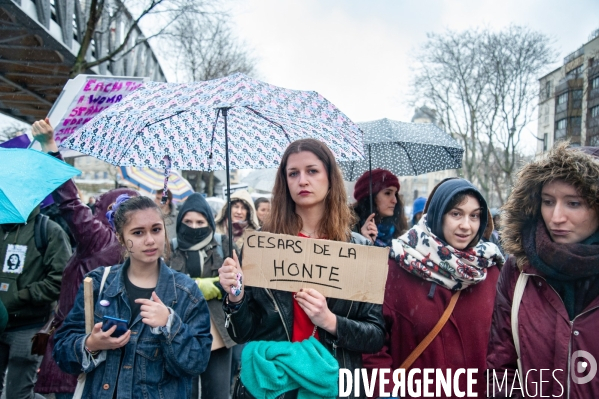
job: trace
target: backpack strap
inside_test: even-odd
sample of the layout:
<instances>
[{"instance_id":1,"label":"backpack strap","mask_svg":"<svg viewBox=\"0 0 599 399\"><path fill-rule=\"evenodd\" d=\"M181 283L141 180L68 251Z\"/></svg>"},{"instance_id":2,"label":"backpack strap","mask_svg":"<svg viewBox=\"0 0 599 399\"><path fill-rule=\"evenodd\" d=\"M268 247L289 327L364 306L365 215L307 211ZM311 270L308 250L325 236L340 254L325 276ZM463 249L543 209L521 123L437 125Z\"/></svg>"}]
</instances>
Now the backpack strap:
<instances>
[{"instance_id":1,"label":"backpack strap","mask_svg":"<svg viewBox=\"0 0 599 399\"><path fill-rule=\"evenodd\" d=\"M521 272L515 287L511 310L511 327L515 350L516 349L518 370L521 379L523 375L522 372L521 355L519 339L518 322L518 315L521 302L523 295L528 279L529 275Z\"/></svg>"},{"instance_id":2,"label":"backpack strap","mask_svg":"<svg viewBox=\"0 0 599 399\"><path fill-rule=\"evenodd\" d=\"M47 228L49 217L46 215L39 213L35 216L34 233L34 237L35 245L39 253L44 256L48 243Z\"/></svg>"},{"instance_id":3,"label":"backpack strap","mask_svg":"<svg viewBox=\"0 0 599 399\"><path fill-rule=\"evenodd\" d=\"M104 268L104 272L102 278L99 292L99 296L102 293L104 285L111 269L111 266L108 266Z\"/></svg>"},{"instance_id":4,"label":"backpack strap","mask_svg":"<svg viewBox=\"0 0 599 399\"><path fill-rule=\"evenodd\" d=\"M217 244L217 248L216 248L219 255L223 260L225 259L223 250L222 245L222 234L216 233L214 234L214 238Z\"/></svg>"}]
</instances>

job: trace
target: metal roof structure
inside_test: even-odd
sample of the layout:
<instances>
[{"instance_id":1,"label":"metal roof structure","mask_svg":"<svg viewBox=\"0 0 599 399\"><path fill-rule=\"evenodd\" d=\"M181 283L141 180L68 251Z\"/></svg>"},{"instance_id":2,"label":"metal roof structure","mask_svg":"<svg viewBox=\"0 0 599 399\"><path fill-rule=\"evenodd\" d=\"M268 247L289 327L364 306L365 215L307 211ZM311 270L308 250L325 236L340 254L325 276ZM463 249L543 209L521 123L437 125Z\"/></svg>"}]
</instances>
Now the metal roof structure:
<instances>
[{"instance_id":1,"label":"metal roof structure","mask_svg":"<svg viewBox=\"0 0 599 399\"><path fill-rule=\"evenodd\" d=\"M46 117L52 105L59 95L64 85L68 81L70 71L80 47L78 38L82 37L86 24L85 2L77 0L0 0L0 112L28 123ZM149 44L145 42L137 46L121 59L104 63L85 72L91 74L127 76L146 76L155 81L167 81L156 57ZM108 53L108 49L116 46L132 23L132 17L126 12L111 21L109 26L104 26L101 33L96 34L88 55L88 59L100 58ZM128 49L140 39L145 38L138 27L128 42Z\"/></svg>"}]
</instances>

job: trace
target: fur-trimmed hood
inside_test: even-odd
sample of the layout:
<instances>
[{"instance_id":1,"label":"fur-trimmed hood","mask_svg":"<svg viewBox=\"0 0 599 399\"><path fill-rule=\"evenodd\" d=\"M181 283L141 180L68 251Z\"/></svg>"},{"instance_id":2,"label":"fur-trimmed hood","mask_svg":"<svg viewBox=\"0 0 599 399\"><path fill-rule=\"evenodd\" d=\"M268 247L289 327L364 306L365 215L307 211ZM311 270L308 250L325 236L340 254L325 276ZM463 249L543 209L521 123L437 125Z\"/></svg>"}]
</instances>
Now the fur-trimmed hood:
<instances>
[{"instance_id":1,"label":"fur-trimmed hood","mask_svg":"<svg viewBox=\"0 0 599 399\"><path fill-rule=\"evenodd\" d=\"M253 202L252 198L248 191L244 190L239 190L231 193L231 202L237 201L241 200L249 209L249 214L247 220L249 223L248 227L255 230L259 229L260 225L258 220L257 215ZM218 213L215 219L216 224L224 231L226 231L226 227L225 222L227 213L228 203L225 204Z\"/></svg>"},{"instance_id":2,"label":"fur-trimmed hood","mask_svg":"<svg viewBox=\"0 0 599 399\"><path fill-rule=\"evenodd\" d=\"M561 180L572 184L589 205L599 211L599 161L597 157L597 148L593 147L569 148L567 143L560 143L553 148L546 157L532 162L526 165L519 171L512 191L507 201L502 208L501 220L502 230L502 243L505 251L516 258L518 267L522 268L527 261L523 246L522 233L524 226L530 223L535 223L541 215L540 213L542 188L545 183L556 180Z\"/></svg>"}]
</instances>

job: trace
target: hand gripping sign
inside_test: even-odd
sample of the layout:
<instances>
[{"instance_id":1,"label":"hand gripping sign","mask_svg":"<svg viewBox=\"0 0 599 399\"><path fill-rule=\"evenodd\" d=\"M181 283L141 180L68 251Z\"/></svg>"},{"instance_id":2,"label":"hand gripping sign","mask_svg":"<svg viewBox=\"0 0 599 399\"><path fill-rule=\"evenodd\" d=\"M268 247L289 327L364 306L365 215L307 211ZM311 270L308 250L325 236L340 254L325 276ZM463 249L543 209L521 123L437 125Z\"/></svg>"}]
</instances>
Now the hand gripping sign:
<instances>
[{"instance_id":1,"label":"hand gripping sign","mask_svg":"<svg viewBox=\"0 0 599 399\"><path fill-rule=\"evenodd\" d=\"M387 276L389 248L384 248L360 245L343 242L315 239L253 231L244 233L245 242L243 253L243 261L244 285L295 292L303 288L314 288L326 297L382 304Z\"/></svg>"}]
</instances>

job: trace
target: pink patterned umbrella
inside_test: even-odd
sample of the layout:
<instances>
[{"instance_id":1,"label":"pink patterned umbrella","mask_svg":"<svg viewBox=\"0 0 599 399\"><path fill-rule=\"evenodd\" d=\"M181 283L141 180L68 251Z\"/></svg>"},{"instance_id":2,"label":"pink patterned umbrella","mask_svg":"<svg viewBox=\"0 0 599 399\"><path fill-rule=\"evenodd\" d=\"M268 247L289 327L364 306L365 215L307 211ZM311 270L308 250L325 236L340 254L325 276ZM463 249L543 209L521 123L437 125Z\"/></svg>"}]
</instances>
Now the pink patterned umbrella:
<instances>
[{"instance_id":1,"label":"pink patterned umbrella","mask_svg":"<svg viewBox=\"0 0 599 399\"><path fill-rule=\"evenodd\" d=\"M276 168L285 149L293 141L304 138L313 138L325 142L339 161L363 160L363 133L354 123L331 103L316 92L285 89L237 73L227 77L209 81L179 84L150 82L104 111L63 142L64 146L119 166L153 167L165 168L170 164L174 169L189 170L204 170ZM229 192L229 181L227 172L227 188Z\"/></svg>"},{"instance_id":2,"label":"pink patterned umbrella","mask_svg":"<svg viewBox=\"0 0 599 399\"><path fill-rule=\"evenodd\" d=\"M173 168L183 170L202 170L206 171L226 169L225 122L223 111L227 109L227 115L230 167L236 169L276 168L287 145L294 140L311 137L325 142L340 161L363 160L363 135L359 128L330 102L316 92L291 90L268 84L238 73L227 77L209 81L179 84L150 82L97 116L63 143L67 147L116 165L165 168L164 158L169 157Z\"/></svg>"}]
</instances>

